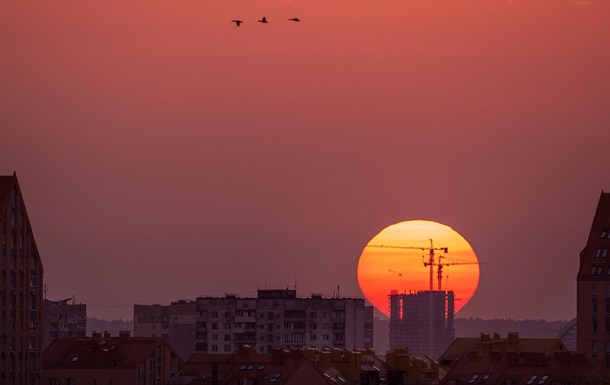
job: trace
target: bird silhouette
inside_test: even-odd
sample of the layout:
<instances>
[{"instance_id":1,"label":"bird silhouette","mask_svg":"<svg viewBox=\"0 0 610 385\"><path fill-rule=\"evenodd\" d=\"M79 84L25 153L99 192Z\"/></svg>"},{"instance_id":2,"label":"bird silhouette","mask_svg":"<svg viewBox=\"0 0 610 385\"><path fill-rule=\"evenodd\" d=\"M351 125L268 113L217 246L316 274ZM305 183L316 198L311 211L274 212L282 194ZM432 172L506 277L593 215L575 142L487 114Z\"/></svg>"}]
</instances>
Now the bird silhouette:
<instances>
[{"instance_id":1,"label":"bird silhouette","mask_svg":"<svg viewBox=\"0 0 610 385\"><path fill-rule=\"evenodd\" d=\"M230 21L236 23L236 26L239 27L242 22L243 24L243 21L241 20L232 20Z\"/></svg>"},{"instance_id":2,"label":"bird silhouette","mask_svg":"<svg viewBox=\"0 0 610 385\"><path fill-rule=\"evenodd\" d=\"M287 20L291 21L300 22L300 19L299 19L295 17L296 18L291 18Z\"/></svg>"},{"instance_id":3,"label":"bird silhouette","mask_svg":"<svg viewBox=\"0 0 610 385\"><path fill-rule=\"evenodd\" d=\"M262 19L257 21L263 23L268 23L268 22L266 18L267 17L262 17Z\"/></svg>"}]
</instances>

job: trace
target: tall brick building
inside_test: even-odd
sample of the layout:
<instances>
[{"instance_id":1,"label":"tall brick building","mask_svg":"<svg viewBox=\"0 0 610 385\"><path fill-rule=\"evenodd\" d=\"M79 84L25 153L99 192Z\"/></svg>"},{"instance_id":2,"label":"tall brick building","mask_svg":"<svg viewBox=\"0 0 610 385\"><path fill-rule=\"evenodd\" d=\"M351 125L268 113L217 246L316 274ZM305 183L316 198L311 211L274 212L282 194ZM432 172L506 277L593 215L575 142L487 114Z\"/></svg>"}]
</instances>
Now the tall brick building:
<instances>
[{"instance_id":1,"label":"tall brick building","mask_svg":"<svg viewBox=\"0 0 610 385\"><path fill-rule=\"evenodd\" d=\"M0 324L0 385L9 384L39 384L41 371L42 301L43 270L16 174L9 176L0 176L0 253L2 268L0 275L0 303L1 307Z\"/></svg>"},{"instance_id":2,"label":"tall brick building","mask_svg":"<svg viewBox=\"0 0 610 385\"><path fill-rule=\"evenodd\" d=\"M602 192L598 204L586 245L580 254L580 266L577 278L577 351L584 351L588 357L601 358L610 368L610 239L610 193Z\"/></svg>"}]
</instances>

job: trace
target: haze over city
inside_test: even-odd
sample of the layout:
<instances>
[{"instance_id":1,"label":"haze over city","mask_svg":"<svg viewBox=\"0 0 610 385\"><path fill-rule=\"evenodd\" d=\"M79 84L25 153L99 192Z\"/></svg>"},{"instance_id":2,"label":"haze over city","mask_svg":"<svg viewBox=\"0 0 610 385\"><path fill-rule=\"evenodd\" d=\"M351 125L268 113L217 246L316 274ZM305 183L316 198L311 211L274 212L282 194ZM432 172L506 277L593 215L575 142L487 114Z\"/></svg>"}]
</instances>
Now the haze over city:
<instances>
[{"instance_id":1,"label":"haze over city","mask_svg":"<svg viewBox=\"0 0 610 385\"><path fill-rule=\"evenodd\" d=\"M132 319L134 303L149 304L227 293L255 296L257 288L297 288L299 297L317 293L361 297L356 271L363 248L381 229L398 222L417 219L437 221L453 228L469 242L482 264L478 290L457 317L569 320L575 316L578 255L585 245L600 192L610 190L610 168L607 163L610 113L610 2L603 0L459 0L303 0L59 1L1 2L0 8L0 175L17 173L38 247L50 300L72 297L87 305L88 316L110 319ZM269 24L256 22L265 15Z\"/></svg>"}]
</instances>

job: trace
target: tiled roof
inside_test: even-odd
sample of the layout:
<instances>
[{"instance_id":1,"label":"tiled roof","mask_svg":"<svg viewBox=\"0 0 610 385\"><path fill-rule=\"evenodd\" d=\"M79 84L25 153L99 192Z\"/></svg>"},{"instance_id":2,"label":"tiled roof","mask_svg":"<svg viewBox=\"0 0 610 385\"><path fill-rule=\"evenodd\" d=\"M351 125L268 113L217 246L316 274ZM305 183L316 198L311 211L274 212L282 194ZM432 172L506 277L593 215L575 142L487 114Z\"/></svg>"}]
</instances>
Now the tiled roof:
<instances>
[{"instance_id":1,"label":"tiled roof","mask_svg":"<svg viewBox=\"0 0 610 385\"><path fill-rule=\"evenodd\" d=\"M58 337L43 351L43 368L135 368L144 363L147 358L160 346L167 343L162 337L102 337L98 339L73 337Z\"/></svg>"},{"instance_id":2,"label":"tiled roof","mask_svg":"<svg viewBox=\"0 0 610 385\"><path fill-rule=\"evenodd\" d=\"M533 352L544 352L547 356L556 351L566 351L567 349L559 338L521 338L516 335L509 336L509 338L500 338L497 334L486 339L485 337L477 338L456 338L440 357L439 362L442 366L447 360L452 362L456 359L471 351L478 351L482 356L489 355L489 351L493 350L522 352L526 351ZM486 354L484 347L488 348Z\"/></svg>"},{"instance_id":3,"label":"tiled roof","mask_svg":"<svg viewBox=\"0 0 610 385\"><path fill-rule=\"evenodd\" d=\"M171 384L206 384L210 382L213 374L213 366L216 365L219 384L235 383L235 379L243 378L254 379L260 384L286 384L293 374L303 366L307 366L312 371L316 371L319 376L319 383L331 383L324 379L322 374L318 372L308 360L301 354L284 351L275 351L271 354L256 354L252 352L242 352L235 354L211 354L195 353L190 357L176 376L172 379Z\"/></svg>"},{"instance_id":4,"label":"tiled roof","mask_svg":"<svg viewBox=\"0 0 610 385\"><path fill-rule=\"evenodd\" d=\"M484 357L475 352L470 352L457 361L454 366L442 380L441 385L451 385L459 383L472 384L503 384L509 381L515 385L540 384L548 385L556 383L570 383L577 384L586 383L597 384L607 375L607 371L599 361L585 358L584 354L578 354L565 351L554 353L551 357L547 357L544 352L510 352L503 354L496 352L489 356Z\"/></svg>"}]
</instances>

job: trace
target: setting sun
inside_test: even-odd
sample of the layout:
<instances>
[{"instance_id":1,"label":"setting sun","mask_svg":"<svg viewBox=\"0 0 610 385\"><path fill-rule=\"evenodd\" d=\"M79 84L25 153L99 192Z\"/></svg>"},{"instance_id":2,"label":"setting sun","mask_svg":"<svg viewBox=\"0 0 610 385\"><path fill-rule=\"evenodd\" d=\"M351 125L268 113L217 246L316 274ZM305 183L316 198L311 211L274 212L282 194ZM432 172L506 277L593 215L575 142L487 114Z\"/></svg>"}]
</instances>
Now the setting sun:
<instances>
[{"instance_id":1,"label":"setting sun","mask_svg":"<svg viewBox=\"0 0 610 385\"><path fill-rule=\"evenodd\" d=\"M383 314L389 315L388 296L391 292L405 293L429 290L432 282L434 290L454 291L456 300L455 307L456 314L467 303L476 291L479 280L479 262L470 244L457 232L450 227L433 221L413 220L398 223L387 227L370 240L360 256L358 267L358 282L365 297ZM429 259L432 252L433 264Z\"/></svg>"}]
</instances>

